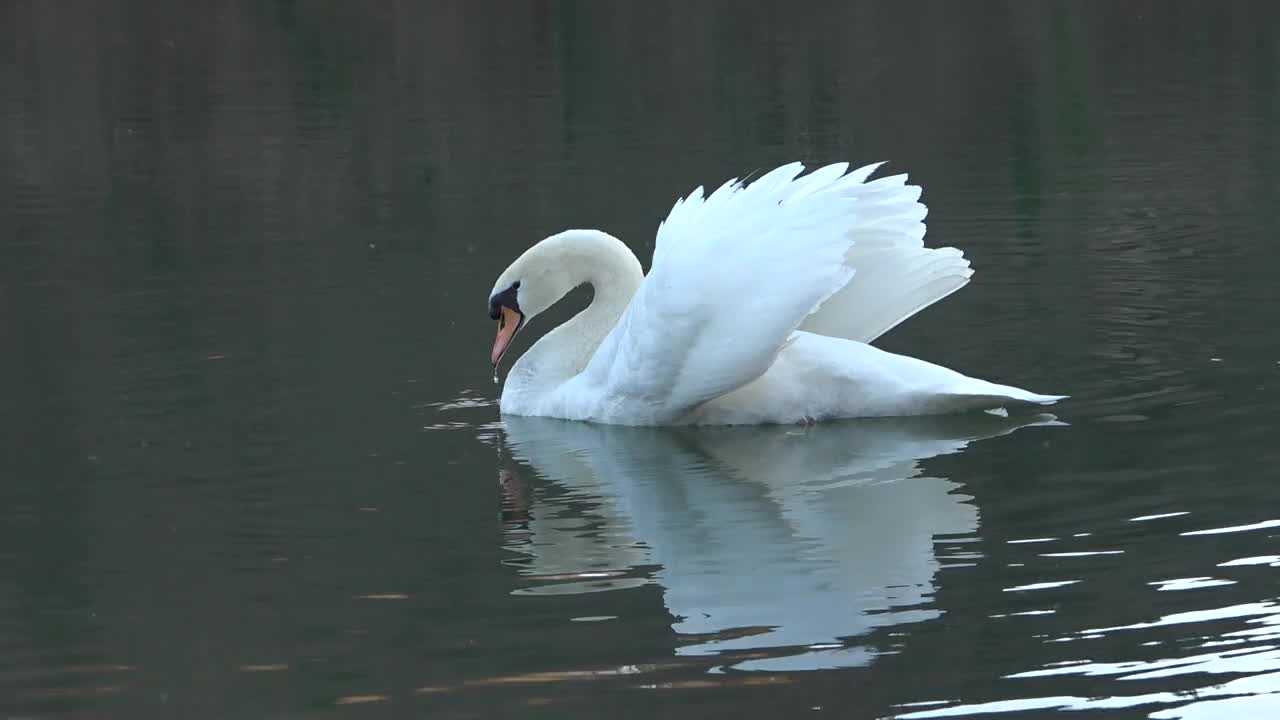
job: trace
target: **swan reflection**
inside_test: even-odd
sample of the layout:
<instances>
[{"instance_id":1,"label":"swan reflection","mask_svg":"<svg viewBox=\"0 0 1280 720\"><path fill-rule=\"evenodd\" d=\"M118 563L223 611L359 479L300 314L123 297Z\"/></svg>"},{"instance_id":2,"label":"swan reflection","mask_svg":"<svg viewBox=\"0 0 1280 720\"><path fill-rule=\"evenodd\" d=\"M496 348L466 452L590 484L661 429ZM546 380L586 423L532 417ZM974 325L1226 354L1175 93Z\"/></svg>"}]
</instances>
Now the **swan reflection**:
<instances>
[{"instance_id":1,"label":"swan reflection","mask_svg":"<svg viewBox=\"0 0 1280 720\"><path fill-rule=\"evenodd\" d=\"M501 471L508 496L506 547L518 554L512 561L526 581L517 592L535 594L581 593L656 583L662 588L665 605L676 619L672 628L686 640L678 655L770 650L733 664L737 669L810 669L864 665L873 653L846 641L879 627L932 619L940 613L929 604L940 563L934 543L970 539L978 527L978 509L953 480L923 474L920 461L959 451L975 440L1006 434L1026 425L1058 425L1050 415L1020 420L982 414L965 417L860 421L823 425L804 431L776 427L682 428L628 428L536 418L505 417L502 425L511 456L549 482L534 482L527 469L512 464Z\"/></svg>"}]
</instances>

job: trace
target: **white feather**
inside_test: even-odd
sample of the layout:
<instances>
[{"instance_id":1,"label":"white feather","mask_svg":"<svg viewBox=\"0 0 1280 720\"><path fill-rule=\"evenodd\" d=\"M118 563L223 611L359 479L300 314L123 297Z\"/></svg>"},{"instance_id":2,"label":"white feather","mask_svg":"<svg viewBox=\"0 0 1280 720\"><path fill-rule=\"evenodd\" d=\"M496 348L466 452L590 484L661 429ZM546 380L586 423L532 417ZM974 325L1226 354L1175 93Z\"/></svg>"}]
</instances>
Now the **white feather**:
<instances>
[{"instance_id":1,"label":"white feather","mask_svg":"<svg viewBox=\"0 0 1280 720\"><path fill-rule=\"evenodd\" d=\"M843 168L821 170L795 183L803 166L795 163L776 169L748 185L728 182L703 200L700 188L675 206L658 231L653 266L613 331L606 337L581 376L583 382L606 394L602 408L627 407L631 416L641 407L645 422L668 422L704 402L744 385L764 373L802 320L830 295L846 285L855 270L843 261L855 239L849 233L857 203L839 179Z\"/></svg>"},{"instance_id":2,"label":"white feather","mask_svg":"<svg viewBox=\"0 0 1280 720\"><path fill-rule=\"evenodd\" d=\"M805 331L869 343L923 309L944 298L967 284L973 273L967 260L958 248L924 248L926 206L918 201L922 191L918 186L906 185L907 175L896 175L853 187L850 191L856 202L855 222L848 232L854 242L844 261L857 272L852 281L825 301L800 327Z\"/></svg>"}]
</instances>

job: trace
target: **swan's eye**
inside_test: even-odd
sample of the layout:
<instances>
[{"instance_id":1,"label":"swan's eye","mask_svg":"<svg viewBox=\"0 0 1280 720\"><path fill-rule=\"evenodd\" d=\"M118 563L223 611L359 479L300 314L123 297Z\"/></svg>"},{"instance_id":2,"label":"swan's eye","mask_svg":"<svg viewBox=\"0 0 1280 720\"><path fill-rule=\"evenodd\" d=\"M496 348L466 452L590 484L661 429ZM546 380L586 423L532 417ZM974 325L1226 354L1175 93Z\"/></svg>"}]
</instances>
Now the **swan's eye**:
<instances>
[{"instance_id":1,"label":"swan's eye","mask_svg":"<svg viewBox=\"0 0 1280 720\"><path fill-rule=\"evenodd\" d=\"M494 320L499 320L502 315L502 308L506 307L521 313L517 293L520 286L520 281L515 281L503 291L492 296L489 301L489 317Z\"/></svg>"}]
</instances>

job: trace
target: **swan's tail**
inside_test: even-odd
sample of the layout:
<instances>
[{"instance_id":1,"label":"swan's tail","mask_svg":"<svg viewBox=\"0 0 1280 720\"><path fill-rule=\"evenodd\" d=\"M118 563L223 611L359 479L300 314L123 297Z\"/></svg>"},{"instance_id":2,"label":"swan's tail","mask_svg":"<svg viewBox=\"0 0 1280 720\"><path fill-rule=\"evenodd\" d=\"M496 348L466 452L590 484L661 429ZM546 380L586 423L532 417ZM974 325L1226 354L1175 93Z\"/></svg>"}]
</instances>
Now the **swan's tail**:
<instances>
[{"instance_id":1,"label":"swan's tail","mask_svg":"<svg viewBox=\"0 0 1280 720\"><path fill-rule=\"evenodd\" d=\"M856 270L853 279L805 319L800 329L818 334L870 342L923 309L939 301L967 284L973 273L969 262L957 248L924 248L926 206L919 202L921 187L906 184L907 175L899 175L863 182L879 164L853 171L850 175L859 179L848 191L857 201L854 226L848 231L855 244L847 253L845 263Z\"/></svg>"},{"instance_id":2,"label":"swan's tail","mask_svg":"<svg viewBox=\"0 0 1280 720\"><path fill-rule=\"evenodd\" d=\"M931 410L942 413L1004 409L1013 410L1051 405L1068 398L1068 395L1049 395L1033 393L1019 388L974 380L985 387L969 389L963 387L958 391L939 394L929 401L938 405Z\"/></svg>"}]
</instances>

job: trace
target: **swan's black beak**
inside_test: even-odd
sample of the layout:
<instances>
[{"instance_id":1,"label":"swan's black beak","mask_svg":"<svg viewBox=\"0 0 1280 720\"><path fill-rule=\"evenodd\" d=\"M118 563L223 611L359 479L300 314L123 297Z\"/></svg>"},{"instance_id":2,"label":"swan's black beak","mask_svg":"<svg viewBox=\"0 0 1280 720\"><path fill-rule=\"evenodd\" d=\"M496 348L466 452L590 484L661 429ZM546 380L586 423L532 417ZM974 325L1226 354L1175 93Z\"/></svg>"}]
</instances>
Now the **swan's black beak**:
<instances>
[{"instance_id":1,"label":"swan's black beak","mask_svg":"<svg viewBox=\"0 0 1280 720\"><path fill-rule=\"evenodd\" d=\"M512 340L521 327L524 321L524 315L516 310L506 306L500 306L497 315L497 332L491 354L491 363L496 369Z\"/></svg>"}]
</instances>

